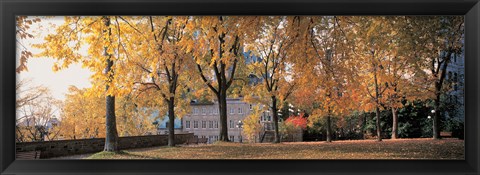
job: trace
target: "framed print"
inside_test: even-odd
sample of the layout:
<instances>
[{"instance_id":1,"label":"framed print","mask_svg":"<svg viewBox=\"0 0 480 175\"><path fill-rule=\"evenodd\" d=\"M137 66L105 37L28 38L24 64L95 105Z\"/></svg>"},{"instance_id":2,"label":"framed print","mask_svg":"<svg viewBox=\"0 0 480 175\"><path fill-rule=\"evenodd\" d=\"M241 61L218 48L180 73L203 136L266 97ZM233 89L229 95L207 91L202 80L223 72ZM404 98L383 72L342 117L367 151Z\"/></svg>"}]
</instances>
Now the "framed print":
<instances>
[{"instance_id":1,"label":"framed print","mask_svg":"<svg viewBox=\"0 0 480 175\"><path fill-rule=\"evenodd\" d=\"M476 0L458 2L453 0L387 1L330 1L326 0L278 1L149 1L116 0L112 1L54 1L2 0L0 4L1 18L0 101L0 174L7 174L118 174L323 174L478 174L480 169L478 130L478 59L480 3Z\"/></svg>"}]
</instances>

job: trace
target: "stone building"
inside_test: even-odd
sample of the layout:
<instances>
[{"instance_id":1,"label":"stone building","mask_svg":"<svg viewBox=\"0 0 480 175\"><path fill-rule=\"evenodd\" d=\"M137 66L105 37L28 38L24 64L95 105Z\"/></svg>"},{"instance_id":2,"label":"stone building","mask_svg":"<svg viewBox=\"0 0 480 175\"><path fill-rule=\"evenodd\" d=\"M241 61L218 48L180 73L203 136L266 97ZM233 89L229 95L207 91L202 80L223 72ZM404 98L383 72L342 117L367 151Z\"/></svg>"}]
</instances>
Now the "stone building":
<instances>
[{"instance_id":1,"label":"stone building","mask_svg":"<svg viewBox=\"0 0 480 175\"><path fill-rule=\"evenodd\" d=\"M156 125L157 130L157 134L168 134L168 123L169 119L168 116L164 116L161 120L157 120L152 124ZM180 134L187 133L183 131L182 120L183 119L175 118L174 123L174 133L176 134Z\"/></svg>"},{"instance_id":2,"label":"stone building","mask_svg":"<svg viewBox=\"0 0 480 175\"><path fill-rule=\"evenodd\" d=\"M449 114L448 111L446 115L460 121L464 121L465 109L464 97L465 95L464 88L465 90L465 59L464 48L460 54L452 54L451 61L447 67L447 72L446 81L450 82L453 85L447 93L447 102L454 104L456 109L454 113Z\"/></svg>"},{"instance_id":3,"label":"stone building","mask_svg":"<svg viewBox=\"0 0 480 175\"><path fill-rule=\"evenodd\" d=\"M191 105L191 112L180 119L176 118L175 121L175 134L193 133L195 138L207 138L209 144L219 140L220 126L220 118L218 102L198 102L192 101ZM247 140L242 130L243 128L239 125L239 121L243 124L244 119L251 114L254 106L259 104L250 104L243 101L243 98L227 98L227 127L229 140L233 142L273 142L274 138L274 131L272 113L267 109L262 112L258 122L260 123L261 128L259 133L255 135L254 140ZM159 121L157 128L157 134L168 134L167 124L168 122L168 117L164 117L164 119ZM287 142L298 141L302 141L303 135L301 131L298 133L286 135L281 140ZM280 117L279 122L284 121ZM282 116L283 111L278 114Z\"/></svg>"},{"instance_id":4,"label":"stone building","mask_svg":"<svg viewBox=\"0 0 480 175\"><path fill-rule=\"evenodd\" d=\"M208 142L212 143L218 140L219 134L220 129L219 112L218 102L209 103L193 102L191 104L191 113L187 115L182 118L183 131L195 134L193 135L200 138L208 138ZM244 137L241 133L242 128L238 126L239 121L243 121L250 113L252 109L252 105L245 102L243 102L241 98L227 98L227 125L229 137L230 141L238 142L242 142Z\"/></svg>"}]
</instances>

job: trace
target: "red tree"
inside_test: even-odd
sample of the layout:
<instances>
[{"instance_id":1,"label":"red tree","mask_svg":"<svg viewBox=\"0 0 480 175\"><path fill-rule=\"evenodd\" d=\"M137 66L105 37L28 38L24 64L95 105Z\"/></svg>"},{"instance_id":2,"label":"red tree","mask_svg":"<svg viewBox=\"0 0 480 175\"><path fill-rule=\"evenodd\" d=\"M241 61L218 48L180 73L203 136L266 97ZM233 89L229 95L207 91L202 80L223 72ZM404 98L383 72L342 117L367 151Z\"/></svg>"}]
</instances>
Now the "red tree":
<instances>
[{"instance_id":1,"label":"red tree","mask_svg":"<svg viewBox=\"0 0 480 175\"><path fill-rule=\"evenodd\" d=\"M303 128L301 129L305 130L307 126L307 118L303 116L305 115L303 113L298 116L295 116L293 115L286 119L286 124L292 124L293 126Z\"/></svg>"}]
</instances>

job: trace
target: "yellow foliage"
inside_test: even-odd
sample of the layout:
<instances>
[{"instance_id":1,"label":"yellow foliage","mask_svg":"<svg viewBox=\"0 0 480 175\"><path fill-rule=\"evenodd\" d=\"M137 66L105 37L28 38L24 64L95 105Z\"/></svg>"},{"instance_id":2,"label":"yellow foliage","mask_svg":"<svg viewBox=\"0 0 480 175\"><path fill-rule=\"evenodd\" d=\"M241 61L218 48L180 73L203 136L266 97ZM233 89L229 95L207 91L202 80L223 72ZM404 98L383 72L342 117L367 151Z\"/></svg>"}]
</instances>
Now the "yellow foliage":
<instances>
[{"instance_id":1,"label":"yellow foliage","mask_svg":"<svg viewBox=\"0 0 480 175\"><path fill-rule=\"evenodd\" d=\"M258 134L261 131L262 127L259 121L262 114L265 110L266 109L260 109L258 105L256 106L254 106L252 112L243 120L243 124L244 122L242 133L246 136L250 143L251 142L255 142L255 139L259 137Z\"/></svg>"}]
</instances>

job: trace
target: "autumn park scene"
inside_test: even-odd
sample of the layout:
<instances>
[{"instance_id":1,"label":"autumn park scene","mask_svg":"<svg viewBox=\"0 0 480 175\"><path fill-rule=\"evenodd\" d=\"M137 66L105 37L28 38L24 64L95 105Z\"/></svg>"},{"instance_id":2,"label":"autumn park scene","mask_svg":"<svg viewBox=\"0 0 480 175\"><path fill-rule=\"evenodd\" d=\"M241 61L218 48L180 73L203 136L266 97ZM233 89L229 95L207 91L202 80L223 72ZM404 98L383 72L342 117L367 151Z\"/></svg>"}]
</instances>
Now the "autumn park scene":
<instances>
[{"instance_id":1,"label":"autumn park scene","mask_svg":"<svg viewBox=\"0 0 480 175\"><path fill-rule=\"evenodd\" d=\"M465 160L464 131L465 116L464 103L464 16L16 16L17 77L16 92L16 159L428 159Z\"/></svg>"}]
</instances>

